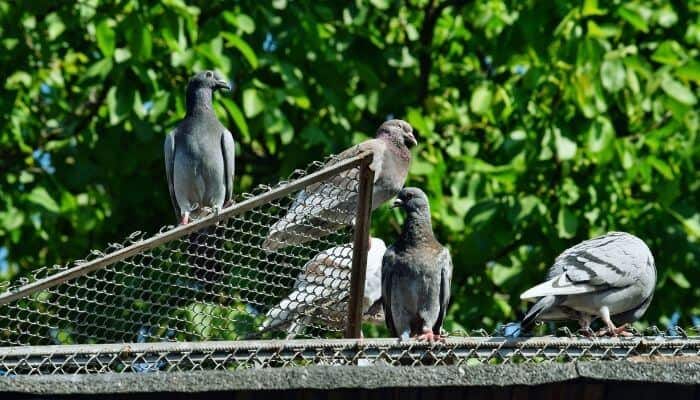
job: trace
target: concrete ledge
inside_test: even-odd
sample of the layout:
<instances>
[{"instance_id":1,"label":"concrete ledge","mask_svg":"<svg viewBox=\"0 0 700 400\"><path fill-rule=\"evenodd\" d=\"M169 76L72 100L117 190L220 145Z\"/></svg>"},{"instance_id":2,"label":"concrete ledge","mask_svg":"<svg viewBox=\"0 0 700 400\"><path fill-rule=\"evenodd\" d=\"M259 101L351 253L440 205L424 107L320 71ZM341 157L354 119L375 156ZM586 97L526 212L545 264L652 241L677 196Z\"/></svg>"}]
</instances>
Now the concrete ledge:
<instances>
[{"instance_id":1,"label":"concrete ledge","mask_svg":"<svg viewBox=\"0 0 700 400\"><path fill-rule=\"evenodd\" d=\"M403 367L377 366L365 367L343 366L322 366L264 369L252 369L237 371L202 371L163 373L117 373L53 376L21 376L0 378L0 393L49 394L183 393L237 391L250 390L281 390L314 389L320 390L353 389L408 388L534 386L555 383L578 381L599 382L606 381L660 383L691 385L700 384L700 363L690 362L648 362L638 363L625 361L495 365Z\"/></svg>"}]
</instances>

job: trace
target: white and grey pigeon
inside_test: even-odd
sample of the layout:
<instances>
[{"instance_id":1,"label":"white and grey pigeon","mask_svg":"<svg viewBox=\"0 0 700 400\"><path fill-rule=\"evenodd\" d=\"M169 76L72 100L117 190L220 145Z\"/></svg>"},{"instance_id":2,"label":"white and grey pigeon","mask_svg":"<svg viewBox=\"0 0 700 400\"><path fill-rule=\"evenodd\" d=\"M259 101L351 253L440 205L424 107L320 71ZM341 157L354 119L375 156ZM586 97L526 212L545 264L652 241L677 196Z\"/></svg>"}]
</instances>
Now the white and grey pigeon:
<instances>
[{"instance_id":1,"label":"white and grey pigeon","mask_svg":"<svg viewBox=\"0 0 700 400\"><path fill-rule=\"evenodd\" d=\"M295 283L292 291L282 301L267 312L266 319L262 324L260 330L278 329L284 327L288 334L287 338L292 338L301 333L305 327L315 322L320 325L340 329L347 313L347 304L344 300L348 297L352 261L353 247L351 243L324 250L315 256L305 264ZM366 277L363 301L363 319L373 322L381 320L381 271L382 259L387 247L381 239L371 238L367 259Z\"/></svg>"},{"instance_id":2,"label":"white and grey pigeon","mask_svg":"<svg viewBox=\"0 0 700 400\"><path fill-rule=\"evenodd\" d=\"M214 210L222 208L232 202L234 173L234 159L235 153L233 135L223 126L216 116L212 107L213 92L219 89L231 90L229 83L214 71L204 71L191 78L187 86L186 99L186 117L166 136L164 147L166 173L171 200L177 217L181 224L189 223L190 217L197 218Z\"/></svg>"},{"instance_id":3,"label":"white and grey pigeon","mask_svg":"<svg viewBox=\"0 0 700 400\"><path fill-rule=\"evenodd\" d=\"M353 224L358 197L358 169L354 168L323 182L309 186L299 193L284 216L273 224L262 247L270 251L295 244L299 244L325 236L343 226ZM396 195L405 183L411 159L410 148L417 144L411 125L402 120L395 119L384 122L378 129L374 139L367 140L344 151L331 161L326 166L351 158L365 152L373 152L373 160L369 167L374 171L374 181L372 203L372 208L375 209Z\"/></svg>"},{"instance_id":4,"label":"white and grey pigeon","mask_svg":"<svg viewBox=\"0 0 700 400\"><path fill-rule=\"evenodd\" d=\"M656 270L653 256L646 244L640 239L628 233L620 232L612 232L605 235L582 242L566 250L558 256L547 274L547 281L524 292L520 297L525 300L535 301L521 323L521 329L526 330L537 320L562 320L573 319L578 321L584 334L591 335L590 323L600 317L606 326L598 335L630 335L626 330L627 324L636 321L644 314L651 302L656 282Z\"/></svg>"},{"instance_id":5,"label":"white and grey pigeon","mask_svg":"<svg viewBox=\"0 0 700 400\"><path fill-rule=\"evenodd\" d=\"M394 205L403 209L407 215L400 235L396 243L389 247L384 256L382 268L382 295L386 324L392 335L405 341L410 337L428 341L443 340L441 329L450 300L453 265L449 251L436 240L432 228L428 199L424 192L417 188L406 188L399 193Z\"/></svg>"}]
</instances>

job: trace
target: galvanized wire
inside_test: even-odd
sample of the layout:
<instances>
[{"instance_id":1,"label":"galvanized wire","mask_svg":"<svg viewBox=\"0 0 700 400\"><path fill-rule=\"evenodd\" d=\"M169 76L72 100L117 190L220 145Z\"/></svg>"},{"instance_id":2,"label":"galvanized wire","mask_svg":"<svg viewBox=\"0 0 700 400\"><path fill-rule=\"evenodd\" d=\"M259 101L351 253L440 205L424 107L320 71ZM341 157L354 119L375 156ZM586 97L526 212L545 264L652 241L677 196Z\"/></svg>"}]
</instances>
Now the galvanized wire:
<instances>
[{"instance_id":1,"label":"galvanized wire","mask_svg":"<svg viewBox=\"0 0 700 400\"><path fill-rule=\"evenodd\" d=\"M341 267L326 271L315 278L314 292L307 293L297 290L292 302L283 301L308 278L310 272L307 263L323 251L331 248L352 249L353 228L348 226L355 216L355 209L339 208L317 213L339 197L347 198L357 193L359 161L339 163L331 159L334 166L322 170L324 163L314 163L306 171L295 171L289 180L272 187L259 186L254 193L244 195L238 205L185 227L165 227L157 234L149 237L139 232L132 234L122 244L112 244L103 251L94 251L84 260L78 260L74 265L45 268L28 277L20 278L0 292L0 346L176 341L231 340L247 338L272 338L287 335L286 331L305 337L339 337L347 320L351 251L337 251L324 257ZM283 217L295 202L294 209L313 234L312 240L272 250L261 248L272 225ZM306 188L320 186L320 195L310 200L303 200L299 193ZM305 182L299 190L285 191L296 182ZM285 313L265 315L280 306Z\"/></svg>"},{"instance_id":2,"label":"galvanized wire","mask_svg":"<svg viewBox=\"0 0 700 400\"><path fill-rule=\"evenodd\" d=\"M0 348L0 375L56 375L98 373L138 373L213 370L231 370L270 368L303 367L311 365L344 365L367 366L374 365L413 366L542 363L566 363L580 361L603 361L626 360L637 362L697 361L700 356L700 337L679 338L658 336L654 337L610 338L550 337L522 339L491 337L449 338L445 343L399 342L393 339L339 340L287 340L181 343L150 343L123 345L85 345Z\"/></svg>"}]
</instances>

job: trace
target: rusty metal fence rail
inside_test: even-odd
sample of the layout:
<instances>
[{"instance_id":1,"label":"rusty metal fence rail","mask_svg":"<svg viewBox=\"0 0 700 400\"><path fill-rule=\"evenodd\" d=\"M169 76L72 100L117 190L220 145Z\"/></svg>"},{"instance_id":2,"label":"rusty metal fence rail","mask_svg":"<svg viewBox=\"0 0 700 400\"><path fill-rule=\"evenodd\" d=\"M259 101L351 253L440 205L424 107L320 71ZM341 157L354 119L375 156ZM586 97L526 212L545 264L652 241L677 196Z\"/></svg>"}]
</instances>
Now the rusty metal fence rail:
<instances>
[{"instance_id":1,"label":"rusty metal fence rail","mask_svg":"<svg viewBox=\"0 0 700 400\"><path fill-rule=\"evenodd\" d=\"M547 337L520 339L497 337L475 337L449 338L446 343L432 344L417 342L399 342L395 339L339 340L307 339L298 340L234 341L188 343L158 343L95 345L45 346L0 348L0 375L8 376L23 375L55 375L101 373L139 373L213 370L232 371L246 369L300 367L312 365L340 365L369 366L374 365L411 366L543 363L563 363L602 360L626 360L638 362L698 361L700 354L700 337L660 337L646 337L594 339L571 337Z\"/></svg>"},{"instance_id":2,"label":"rusty metal fence rail","mask_svg":"<svg viewBox=\"0 0 700 400\"><path fill-rule=\"evenodd\" d=\"M359 319L365 266L371 204L372 172L369 168L371 153L344 160L330 159L325 163L315 163L274 187L259 187L255 193L244 195L241 202L187 225L166 228L150 238L136 232L125 243L110 245L104 252L94 251L88 259L77 261L73 266L57 266L40 270L31 276L0 288L0 346L127 343L135 342L228 340L274 338L289 336L327 338L359 335ZM265 247L272 226L281 219L301 226L302 240ZM328 205L339 202L358 206L329 209ZM318 195L305 195L311 186Z\"/></svg>"}]
</instances>

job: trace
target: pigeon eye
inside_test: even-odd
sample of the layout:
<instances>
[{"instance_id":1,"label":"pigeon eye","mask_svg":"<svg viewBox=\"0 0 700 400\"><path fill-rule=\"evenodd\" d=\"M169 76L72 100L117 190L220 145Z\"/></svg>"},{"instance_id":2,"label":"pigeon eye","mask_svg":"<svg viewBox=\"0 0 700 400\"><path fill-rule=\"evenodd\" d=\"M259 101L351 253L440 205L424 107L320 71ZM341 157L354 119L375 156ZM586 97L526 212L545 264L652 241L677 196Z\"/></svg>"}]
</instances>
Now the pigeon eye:
<instances>
[{"instance_id":1,"label":"pigeon eye","mask_svg":"<svg viewBox=\"0 0 700 400\"><path fill-rule=\"evenodd\" d=\"M206 77L208 78L212 78L213 77L213 73L211 71L207 71L206 73Z\"/></svg>"}]
</instances>

